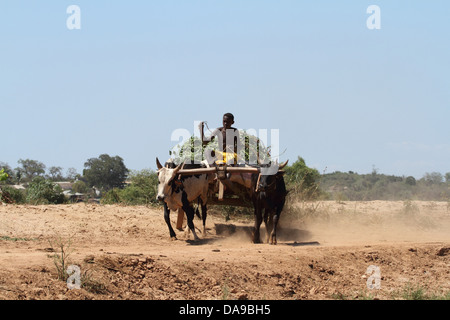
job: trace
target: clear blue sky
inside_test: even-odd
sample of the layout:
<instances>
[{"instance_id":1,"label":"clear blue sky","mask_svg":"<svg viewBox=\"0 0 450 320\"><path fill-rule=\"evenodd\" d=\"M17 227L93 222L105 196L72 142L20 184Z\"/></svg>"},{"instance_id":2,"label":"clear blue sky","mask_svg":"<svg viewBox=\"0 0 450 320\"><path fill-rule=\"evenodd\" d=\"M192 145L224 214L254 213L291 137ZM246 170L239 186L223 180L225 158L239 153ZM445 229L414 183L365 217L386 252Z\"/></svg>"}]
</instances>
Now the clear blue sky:
<instances>
[{"instance_id":1,"label":"clear blue sky","mask_svg":"<svg viewBox=\"0 0 450 320\"><path fill-rule=\"evenodd\" d=\"M121 156L129 169L155 168L155 158L168 159L168 152L176 143L171 140L171 133L179 127L193 131L193 121L206 120L211 128L220 126L223 113L232 111L236 118L235 126L244 129L279 129L281 160L303 157L308 165L327 172L350 170L367 174L375 167L380 173L421 177L426 172L450 173L450 1L376 1L224 0L82 1L78 0L28 1L0 1L0 95L1 139L0 160L15 168L19 159L37 159L47 166L75 167L80 174L86 160L104 153ZM66 8L73 3L81 8L81 30L68 30ZM366 25L368 5L377 4L381 10L381 30L369 30Z\"/></svg>"}]
</instances>

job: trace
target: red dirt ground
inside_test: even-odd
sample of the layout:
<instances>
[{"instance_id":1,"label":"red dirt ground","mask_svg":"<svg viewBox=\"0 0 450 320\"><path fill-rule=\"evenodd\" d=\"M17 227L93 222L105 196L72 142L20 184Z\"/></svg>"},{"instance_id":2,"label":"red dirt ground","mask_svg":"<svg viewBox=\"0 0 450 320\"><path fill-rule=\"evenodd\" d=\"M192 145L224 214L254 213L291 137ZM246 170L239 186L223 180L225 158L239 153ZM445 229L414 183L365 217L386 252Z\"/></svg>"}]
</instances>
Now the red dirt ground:
<instances>
[{"instance_id":1,"label":"red dirt ground","mask_svg":"<svg viewBox=\"0 0 450 320\"><path fill-rule=\"evenodd\" d=\"M197 241L185 239L183 232L177 231L178 240L172 242L160 208L140 206L118 206L83 204L38 206L22 205L0 205L0 299L67 299L71 300L86 299L118 300L127 299L268 299L272 300L299 299L404 299L406 292L419 288L429 297L442 297L450 293L450 215L448 202L328 202L298 203L290 207L281 220L278 245L252 244L249 235L253 224L252 217L233 219L227 222L221 214L211 209L207 222L207 236ZM82 282L81 289L69 289L66 282L58 279L54 256L61 253L61 246L69 254L65 267L76 265L80 267ZM380 272L380 289L367 288L367 280L374 276L365 272L373 264ZM197 219L193 221L199 229L202 223ZM175 226L176 214L171 218Z\"/></svg>"}]
</instances>

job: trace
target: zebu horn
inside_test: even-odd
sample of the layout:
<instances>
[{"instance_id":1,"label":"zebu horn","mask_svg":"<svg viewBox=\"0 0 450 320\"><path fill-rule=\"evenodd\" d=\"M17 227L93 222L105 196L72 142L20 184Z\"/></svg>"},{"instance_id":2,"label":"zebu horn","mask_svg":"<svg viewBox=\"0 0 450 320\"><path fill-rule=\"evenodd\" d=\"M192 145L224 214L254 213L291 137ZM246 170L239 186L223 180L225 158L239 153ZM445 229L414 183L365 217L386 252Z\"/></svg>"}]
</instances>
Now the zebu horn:
<instances>
[{"instance_id":1,"label":"zebu horn","mask_svg":"<svg viewBox=\"0 0 450 320\"><path fill-rule=\"evenodd\" d=\"M280 164L278 170L280 170L284 168L287 164L289 160L286 160L286 161Z\"/></svg>"},{"instance_id":2,"label":"zebu horn","mask_svg":"<svg viewBox=\"0 0 450 320\"><path fill-rule=\"evenodd\" d=\"M184 167L184 160L182 164L181 162L174 170L174 174L178 173L179 170L183 167Z\"/></svg>"},{"instance_id":3,"label":"zebu horn","mask_svg":"<svg viewBox=\"0 0 450 320\"><path fill-rule=\"evenodd\" d=\"M163 167L160 162L158 158L156 158L156 160L157 168L160 169Z\"/></svg>"}]
</instances>

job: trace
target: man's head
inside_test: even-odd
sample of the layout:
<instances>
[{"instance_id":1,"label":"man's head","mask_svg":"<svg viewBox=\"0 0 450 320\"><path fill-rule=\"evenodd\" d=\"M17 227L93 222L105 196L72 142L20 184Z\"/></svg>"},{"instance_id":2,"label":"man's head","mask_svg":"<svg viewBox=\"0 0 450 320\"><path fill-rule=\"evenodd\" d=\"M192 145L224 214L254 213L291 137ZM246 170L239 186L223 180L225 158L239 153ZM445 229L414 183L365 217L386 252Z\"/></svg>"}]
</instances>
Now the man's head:
<instances>
[{"instance_id":1,"label":"man's head","mask_svg":"<svg viewBox=\"0 0 450 320\"><path fill-rule=\"evenodd\" d=\"M230 113L225 113L223 116L223 126L225 129L229 129L234 122L234 115Z\"/></svg>"}]
</instances>

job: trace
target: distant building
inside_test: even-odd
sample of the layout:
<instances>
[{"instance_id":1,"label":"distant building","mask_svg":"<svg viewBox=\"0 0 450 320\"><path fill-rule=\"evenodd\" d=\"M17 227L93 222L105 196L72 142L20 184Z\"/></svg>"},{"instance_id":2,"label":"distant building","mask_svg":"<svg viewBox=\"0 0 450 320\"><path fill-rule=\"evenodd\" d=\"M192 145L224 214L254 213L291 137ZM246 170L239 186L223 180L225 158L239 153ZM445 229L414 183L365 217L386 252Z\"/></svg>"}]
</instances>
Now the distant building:
<instances>
[{"instance_id":1,"label":"distant building","mask_svg":"<svg viewBox=\"0 0 450 320\"><path fill-rule=\"evenodd\" d=\"M61 187L63 191L70 190L72 190L73 183L69 182L54 182Z\"/></svg>"}]
</instances>

